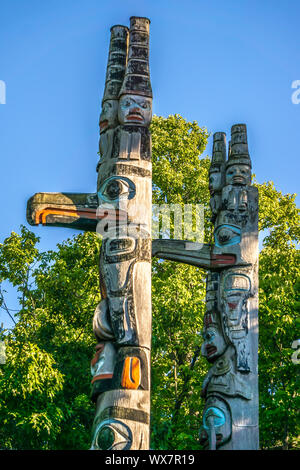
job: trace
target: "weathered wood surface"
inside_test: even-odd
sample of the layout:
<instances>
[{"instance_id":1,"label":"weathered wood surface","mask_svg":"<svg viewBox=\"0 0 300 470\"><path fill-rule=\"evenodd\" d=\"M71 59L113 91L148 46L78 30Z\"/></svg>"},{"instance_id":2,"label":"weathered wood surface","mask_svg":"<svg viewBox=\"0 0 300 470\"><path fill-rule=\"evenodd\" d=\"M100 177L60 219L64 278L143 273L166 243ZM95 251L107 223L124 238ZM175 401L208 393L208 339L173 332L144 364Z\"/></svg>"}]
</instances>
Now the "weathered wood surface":
<instances>
[{"instance_id":1,"label":"weathered wood surface","mask_svg":"<svg viewBox=\"0 0 300 470\"><path fill-rule=\"evenodd\" d=\"M97 186L98 210L113 209L127 213L127 220L119 220L105 228L103 221L97 226L97 231L104 231L100 257L100 284L102 299L96 310L93 325L95 335L98 341L98 351L92 363L93 385L92 397L96 404L96 413L93 428L92 449L128 450L149 449L150 392L151 308L151 243L152 187L151 141L149 130L152 113L152 93L149 74L149 20L145 18L131 17L129 30L122 26L111 27L111 38L105 89L100 118L100 157Z\"/></svg>"},{"instance_id":2,"label":"weathered wood surface","mask_svg":"<svg viewBox=\"0 0 300 470\"><path fill-rule=\"evenodd\" d=\"M224 268L224 266L232 266L236 264L236 255L228 253L224 254L223 255L222 250L215 250L213 245L207 244L202 244L199 248L197 243L192 242L185 240L180 240L156 239L152 241L152 256L162 259L165 259L192 265L206 269L213 269Z\"/></svg>"},{"instance_id":3,"label":"weathered wood surface","mask_svg":"<svg viewBox=\"0 0 300 470\"><path fill-rule=\"evenodd\" d=\"M236 261L234 267L225 267L219 271L211 270L207 276L206 309L204 324L202 353L212 365L204 381L202 393L206 401L203 418L203 426L200 433L201 442L211 449L219 448L223 450L256 450L259 446L258 411L258 190L251 185L251 162L248 151L246 125L241 124L232 126L228 160L226 160L225 133L214 134L213 155L210 173L211 206L213 215L215 244L224 254L228 253L236 255Z\"/></svg>"},{"instance_id":4,"label":"weathered wood surface","mask_svg":"<svg viewBox=\"0 0 300 470\"><path fill-rule=\"evenodd\" d=\"M209 183L211 197L210 204L214 226L214 244L197 244L184 240L151 240L152 193L151 140L149 130L152 114L152 94L149 72L149 19L132 16L129 29L119 25L112 27L105 88L99 122L100 132L97 193L37 193L27 203L27 221L32 225L60 226L99 232L103 237L100 258L100 286L102 299L94 314L93 329L98 342L95 355L91 363L92 378L92 398L96 405L96 412L93 428L92 449L130 450L149 449L151 320L151 257L155 256L204 268L208 270L202 352L211 365L203 384L202 395L206 400L200 437L201 444L211 449L258 449L258 214L258 191L251 184L251 162L248 151L246 125L233 125L227 158L225 133L215 133Z\"/></svg>"}]
</instances>

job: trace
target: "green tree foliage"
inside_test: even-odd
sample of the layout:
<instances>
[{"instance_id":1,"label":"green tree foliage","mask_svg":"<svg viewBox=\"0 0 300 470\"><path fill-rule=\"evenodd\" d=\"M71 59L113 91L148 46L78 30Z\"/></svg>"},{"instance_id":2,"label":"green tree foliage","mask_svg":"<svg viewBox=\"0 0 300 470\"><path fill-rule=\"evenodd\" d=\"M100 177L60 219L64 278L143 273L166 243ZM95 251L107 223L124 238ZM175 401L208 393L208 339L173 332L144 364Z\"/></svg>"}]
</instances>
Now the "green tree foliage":
<instances>
[{"instance_id":1,"label":"green tree foliage","mask_svg":"<svg viewBox=\"0 0 300 470\"><path fill-rule=\"evenodd\" d=\"M98 256L101 242L95 234L87 233L78 235L57 246L57 250L41 253L37 248L38 238L23 226L20 235L13 233L0 246L0 282L8 281L16 288L20 304L15 327L5 335L7 362L0 366L0 449L89 449L90 433L95 407L90 401L90 362L95 344L91 323L94 310L100 299L98 280ZM292 363L292 342L299 337L299 267L297 244L299 240L299 217L292 194L283 195L275 189L271 183L257 184L260 194L260 229L267 234L260 256L260 378L261 442L263 448L299 448L299 429L297 379L298 366ZM152 449L199 449L198 436L203 405L200 394L202 381L208 369L207 363L200 355L202 321L205 305L205 271L193 267L167 261L153 260L152 413ZM157 204L168 203L209 205L208 182L209 158L202 155L207 143L208 131L176 115L166 118L154 117L152 125L153 151L153 202ZM211 227L208 209L205 213L205 242L211 240ZM0 306L10 315L3 288L0 292Z\"/></svg>"},{"instance_id":2,"label":"green tree foliage","mask_svg":"<svg viewBox=\"0 0 300 470\"><path fill-rule=\"evenodd\" d=\"M0 251L0 278L9 280L18 289L21 308L17 316L17 323L12 332L6 336L7 362L0 367L0 417L2 424L0 431L0 447L19 449L84 449L89 447L90 437L90 427L94 411L89 399L90 389L90 377L89 368L95 342L91 329L91 315L100 297L98 286L98 266L99 243L94 234L81 234L59 245L56 252L39 253L35 246L39 240L33 233L22 227L20 236L14 233L2 243ZM4 295L1 291L2 301L4 302Z\"/></svg>"},{"instance_id":3,"label":"green tree foliage","mask_svg":"<svg viewBox=\"0 0 300 470\"><path fill-rule=\"evenodd\" d=\"M280 448L287 449L300 447L300 424L299 365L294 364L291 359L293 352L291 348L293 341L300 338L299 319L300 303L299 292L300 282L299 251L297 247L300 238L299 215L295 205L295 196L289 194L283 195L270 183L258 185L260 201L260 229L269 229L269 234L264 241L264 246L260 254L259 279L260 283L259 296L259 319L260 323L259 348L260 423L261 443L262 448Z\"/></svg>"}]
</instances>

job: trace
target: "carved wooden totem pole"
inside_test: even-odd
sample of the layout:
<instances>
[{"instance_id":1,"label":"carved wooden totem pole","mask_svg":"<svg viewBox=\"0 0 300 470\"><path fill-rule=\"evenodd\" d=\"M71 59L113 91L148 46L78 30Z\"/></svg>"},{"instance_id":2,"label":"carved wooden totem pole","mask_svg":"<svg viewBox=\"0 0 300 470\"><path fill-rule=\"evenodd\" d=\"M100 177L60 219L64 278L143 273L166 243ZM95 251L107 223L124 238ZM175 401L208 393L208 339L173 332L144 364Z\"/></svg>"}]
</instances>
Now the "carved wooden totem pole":
<instances>
[{"instance_id":1,"label":"carved wooden totem pole","mask_svg":"<svg viewBox=\"0 0 300 470\"><path fill-rule=\"evenodd\" d=\"M128 49L128 28L121 26L111 28L111 39L105 88L100 119L100 157L97 188L99 214L111 211L113 215L117 213L117 222L104 220L98 223L104 236L100 258L100 284L102 299L95 312L93 328L99 342L92 365L93 381L93 399L98 403L94 424L92 449L149 449L150 394L151 303L151 240L152 186L151 141L149 127L152 116L152 94L149 72L149 19L133 17L130 22Z\"/></svg>"},{"instance_id":2,"label":"carved wooden totem pole","mask_svg":"<svg viewBox=\"0 0 300 470\"><path fill-rule=\"evenodd\" d=\"M225 133L214 133L213 152L210 170L209 185L211 196L210 204L214 226L214 244L205 244L199 249L193 249L193 243L181 240L153 240L153 256L194 265L208 270L202 352L211 365L210 369L203 384L202 394L206 401L203 418L203 426L200 431L200 440L205 447L211 449L258 449L258 373L257 369L258 333L258 191L251 183L251 162L248 150L246 125L239 124L232 127L227 161Z\"/></svg>"},{"instance_id":3,"label":"carved wooden totem pole","mask_svg":"<svg viewBox=\"0 0 300 470\"><path fill-rule=\"evenodd\" d=\"M202 429L199 437L212 449L219 447L223 449L258 449L258 385L257 381L258 319L258 193L257 188L251 186L251 162L248 151L246 126L242 124L232 126L228 158L226 162L226 142L224 133L214 134L213 152L209 183L211 195L211 209L213 214L215 251L233 255L235 259L234 266L216 270L210 270L207 276L206 299L206 310L204 322L202 353L212 365L204 381L202 392L206 400Z\"/></svg>"},{"instance_id":4,"label":"carved wooden totem pole","mask_svg":"<svg viewBox=\"0 0 300 470\"><path fill-rule=\"evenodd\" d=\"M151 321L151 255L197 266L208 270L202 353L212 366L204 381L202 392L205 404L200 440L205 447L211 449L258 449L258 391L257 378L258 322L258 191L251 184L251 162L248 151L246 125L233 125L227 160L225 133L215 133L209 183L214 234L214 244L200 244L182 240L151 239L152 192L151 141L149 129L152 116L152 94L149 70L149 19L132 16L129 29L120 25L112 27L105 87L99 124L100 132L97 193L37 193L27 203L27 220L31 225L62 226L100 233L103 237L100 256L100 279L101 301L96 309L93 320L93 329L97 340L96 353L91 363L92 379L92 398L96 405L96 413L93 426L92 449L107 450L126 450L149 449Z\"/></svg>"},{"instance_id":5,"label":"carved wooden totem pole","mask_svg":"<svg viewBox=\"0 0 300 470\"><path fill-rule=\"evenodd\" d=\"M96 414L93 427L92 449L130 450L149 449L150 397L151 302L151 258L152 177L150 124L152 117L152 94L149 69L149 28L150 22L147 18L131 17L130 28L118 25L112 27L105 87L100 118L100 160L97 166L97 193L37 193L27 203L27 220L31 225L63 226L98 232L103 236L100 258L100 287L102 300L96 309L93 321L93 329L98 342L95 356L91 362L92 377L92 398L96 405Z\"/></svg>"}]
</instances>

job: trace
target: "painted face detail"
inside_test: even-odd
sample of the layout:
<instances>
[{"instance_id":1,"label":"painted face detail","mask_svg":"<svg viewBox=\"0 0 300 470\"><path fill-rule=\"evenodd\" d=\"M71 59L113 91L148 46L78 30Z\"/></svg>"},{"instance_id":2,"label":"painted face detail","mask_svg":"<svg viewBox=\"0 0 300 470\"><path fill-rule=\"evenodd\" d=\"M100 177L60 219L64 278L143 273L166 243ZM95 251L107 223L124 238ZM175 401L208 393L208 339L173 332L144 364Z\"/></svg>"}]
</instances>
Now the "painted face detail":
<instances>
[{"instance_id":1,"label":"painted face detail","mask_svg":"<svg viewBox=\"0 0 300 470\"><path fill-rule=\"evenodd\" d=\"M222 354L223 354L226 348L226 344L223 336L216 325L211 325L203 330L203 336L204 342L202 346L202 355L207 358L208 361L213 361Z\"/></svg>"},{"instance_id":2,"label":"painted face detail","mask_svg":"<svg viewBox=\"0 0 300 470\"><path fill-rule=\"evenodd\" d=\"M216 172L212 172L209 177L209 190L211 195L212 195L217 191L222 189L222 176L221 172L217 171Z\"/></svg>"},{"instance_id":3,"label":"painted face detail","mask_svg":"<svg viewBox=\"0 0 300 470\"><path fill-rule=\"evenodd\" d=\"M251 184L251 170L249 166L247 165L240 164L236 164L229 167L226 172L226 185L247 185Z\"/></svg>"},{"instance_id":4,"label":"painted face detail","mask_svg":"<svg viewBox=\"0 0 300 470\"><path fill-rule=\"evenodd\" d=\"M99 122L100 130L100 134L111 128L116 127L117 123L118 107L118 100L107 100L103 103L102 110L100 116Z\"/></svg>"},{"instance_id":5,"label":"painted face detail","mask_svg":"<svg viewBox=\"0 0 300 470\"><path fill-rule=\"evenodd\" d=\"M133 124L147 126L150 124L152 116L152 101L150 98L144 97L137 95L131 95L127 94L129 95L124 95L120 98L119 105L118 115L120 124Z\"/></svg>"}]
</instances>

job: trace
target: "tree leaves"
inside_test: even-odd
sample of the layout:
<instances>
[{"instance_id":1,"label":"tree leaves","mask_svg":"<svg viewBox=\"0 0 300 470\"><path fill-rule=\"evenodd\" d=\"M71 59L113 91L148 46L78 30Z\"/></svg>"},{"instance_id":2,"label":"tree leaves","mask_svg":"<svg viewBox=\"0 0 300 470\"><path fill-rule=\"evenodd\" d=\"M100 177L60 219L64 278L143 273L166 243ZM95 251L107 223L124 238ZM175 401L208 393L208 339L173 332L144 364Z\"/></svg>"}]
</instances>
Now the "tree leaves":
<instances>
[{"instance_id":1,"label":"tree leaves","mask_svg":"<svg viewBox=\"0 0 300 470\"><path fill-rule=\"evenodd\" d=\"M15 328L5 334L7 362L0 366L0 449L88 449L90 445L90 432L95 408L90 399L90 361L94 353L95 340L92 333L92 319L95 308L100 299L98 273L100 242L96 235L90 233L80 234L58 245L56 251L39 252L37 245L39 238L22 226L20 234L12 233L0 246L0 280L10 282L18 290L20 307ZM260 198L260 230L266 235L260 255L259 275L260 279L260 348L259 355L261 444L263 448L299 448L299 367L292 363L292 342L299 337L299 250L299 217L294 195L284 195L275 189L272 182L257 184ZM167 261L153 260L152 295L153 300L151 449L199 449L198 432L201 425L203 404L201 396L201 386L209 365L200 355L202 321L205 307L205 272L198 268ZM209 205L208 179L209 158L202 158L209 134L195 122L188 122L178 115L165 118L154 116L152 124L153 156L153 202L157 204L168 203ZM208 208L205 212L205 241L209 241L211 236L210 212Z\"/></svg>"}]
</instances>

